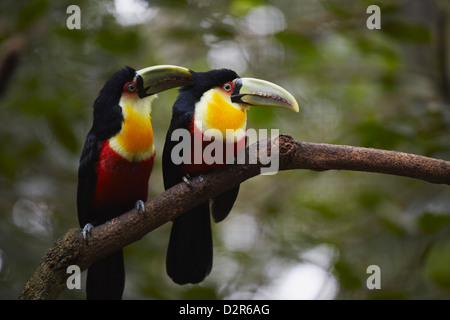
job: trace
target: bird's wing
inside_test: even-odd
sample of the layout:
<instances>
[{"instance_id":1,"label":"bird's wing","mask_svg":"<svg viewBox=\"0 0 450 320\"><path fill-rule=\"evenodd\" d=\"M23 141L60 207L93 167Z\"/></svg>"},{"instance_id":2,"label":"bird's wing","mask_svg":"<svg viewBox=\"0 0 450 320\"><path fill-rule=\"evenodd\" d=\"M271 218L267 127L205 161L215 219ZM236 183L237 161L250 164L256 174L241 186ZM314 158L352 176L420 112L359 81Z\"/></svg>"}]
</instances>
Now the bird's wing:
<instances>
[{"instance_id":1,"label":"bird's wing","mask_svg":"<svg viewBox=\"0 0 450 320\"><path fill-rule=\"evenodd\" d=\"M95 166L99 159L101 147L101 143L93 133L89 133L84 146L80 160L78 174L77 203L79 224L82 228L88 223L93 221L94 217L92 215L92 202L97 181L97 178L95 170Z\"/></svg>"}]
</instances>

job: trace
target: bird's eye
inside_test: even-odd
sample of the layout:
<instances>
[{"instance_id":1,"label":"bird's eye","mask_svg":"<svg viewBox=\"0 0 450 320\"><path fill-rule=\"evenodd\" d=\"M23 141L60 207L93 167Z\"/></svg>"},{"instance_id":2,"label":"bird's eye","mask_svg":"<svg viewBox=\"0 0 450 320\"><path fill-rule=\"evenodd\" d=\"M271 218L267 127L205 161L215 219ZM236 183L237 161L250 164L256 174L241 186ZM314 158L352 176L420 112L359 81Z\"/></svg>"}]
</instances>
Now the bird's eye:
<instances>
[{"instance_id":1,"label":"bird's eye","mask_svg":"<svg viewBox=\"0 0 450 320\"><path fill-rule=\"evenodd\" d=\"M132 83L133 84L129 84L127 87L127 90L130 92L134 92L136 89L136 84Z\"/></svg>"},{"instance_id":2,"label":"bird's eye","mask_svg":"<svg viewBox=\"0 0 450 320\"><path fill-rule=\"evenodd\" d=\"M228 92L231 91L232 87L231 83L226 83L225 85L224 83L223 89Z\"/></svg>"}]
</instances>

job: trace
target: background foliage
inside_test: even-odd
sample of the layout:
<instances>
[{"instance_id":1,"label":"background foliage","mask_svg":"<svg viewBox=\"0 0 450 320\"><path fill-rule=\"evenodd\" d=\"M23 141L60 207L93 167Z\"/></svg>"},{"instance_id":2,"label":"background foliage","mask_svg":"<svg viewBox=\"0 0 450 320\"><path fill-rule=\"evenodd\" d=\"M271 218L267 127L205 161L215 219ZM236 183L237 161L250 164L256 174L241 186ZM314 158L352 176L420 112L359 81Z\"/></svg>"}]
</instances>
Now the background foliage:
<instances>
[{"instance_id":1,"label":"background foliage","mask_svg":"<svg viewBox=\"0 0 450 320\"><path fill-rule=\"evenodd\" d=\"M232 68L243 76L257 77L277 83L292 92L302 105L299 116L282 110L252 108L249 117L249 127L279 129L299 140L390 149L450 160L449 22L450 5L447 1L247 0L220 1L200 0L163 0L72 1L20 0L0 3L0 118L0 299L16 299L48 247L69 228L77 227L76 206L76 171L83 142L92 120L92 104L102 85L114 71L126 65L136 68L159 64L183 65L199 72L218 67ZM124 298L167 299L197 298L272 299L423 299L450 298L450 188L405 178L357 172L314 172L299 170L258 177L244 183L234 209L227 221L213 226L215 257L213 271L206 281L196 286L176 286L165 274L165 255L171 224L163 226L125 249L127 280ZM158 154L150 185L149 198L163 192L160 157L176 90L159 94L152 115ZM381 30L366 29L366 7L375 3L381 7ZM76 3L81 9L81 30L68 30L66 7ZM381 268L381 290L370 290L366 287L367 267L374 264ZM84 291L66 290L61 298L83 299Z\"/></svg>"}]
</instances>

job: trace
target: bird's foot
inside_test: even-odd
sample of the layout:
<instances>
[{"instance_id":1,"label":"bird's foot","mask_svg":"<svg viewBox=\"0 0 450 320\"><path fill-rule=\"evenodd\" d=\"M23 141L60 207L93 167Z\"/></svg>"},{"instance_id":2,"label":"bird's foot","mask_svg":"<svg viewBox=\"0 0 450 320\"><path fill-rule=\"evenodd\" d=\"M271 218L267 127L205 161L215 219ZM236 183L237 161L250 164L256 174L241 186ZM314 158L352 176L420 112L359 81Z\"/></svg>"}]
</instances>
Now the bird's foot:
<instances>
[{"instance_id":1,"label":"bird's foot","mask_svg":"<svg viewBox=\"0 0 450 320\"><path fill-rule=\"evenodd\" d=\"M187 174L183 176L182 179L185 184L190 188L192 188L191 181L190 183L191 176L188 174Z\"/></svg>"},{"instance_id":2,"label":"bird's foot","mask_svg":"<svg viewBox=\"0 0 450 320\"><path fill-rule=\"evenodd\" d=\"M94 227L91 223L87 223L84 227L82 232L83 238L87 244L88 240L87 237L91 235L91 231Z\"/></svg>"},{"instance_id":3,"label":"bird's foot","mask_svg":"<svg viewBox=\"0 0 450 320\"><path fill-rule=\"evenodd\" d=\"M138 213L142 213L144 216L146 212L145 210L145 206L143 201L142 200L138 200L135 205L136 210L137 208Z\"/></svg>"}]
</instances>

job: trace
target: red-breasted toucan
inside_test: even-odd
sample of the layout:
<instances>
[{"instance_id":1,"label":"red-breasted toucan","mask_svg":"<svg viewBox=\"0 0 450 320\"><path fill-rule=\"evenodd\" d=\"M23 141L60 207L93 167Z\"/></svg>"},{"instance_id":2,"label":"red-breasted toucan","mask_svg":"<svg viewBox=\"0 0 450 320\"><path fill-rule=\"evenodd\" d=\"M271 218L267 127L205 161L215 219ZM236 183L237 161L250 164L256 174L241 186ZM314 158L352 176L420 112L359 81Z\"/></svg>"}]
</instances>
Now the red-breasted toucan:
<instances>
[{"instance_id":1,"label":"red-breasted toucan","mask_svg":"<svg viewBox=\"0 0 450 320\"><path fill-rule=\"evenodd\" d=\"M289 92L277 85L266 81L250 78L240 78L234 71L227 69L219 69L206 72L192 72L192 83L181 88L173 109L171 123L167 134L163 152L163 169L164 185L166 189L185 180L186 175L198 175L221 167L223 164L217 163L207 164L202 155L195 154L195 137L201 137L203 150L211 143L211 139L217 139L216 132L221 132L224 149L233 147L235 156L246 147L247 110L252 106L266 106L286 108L298 112L299 108L295 99ZM223 220L229 213L236 199L239 190L238 186L182 214L174 219L170 237L166 260L167 273L176 284L196 283L200 282L211 272L213 254L210 212L216 222ZM192 137L191 161L180 162L174 161L172 152L179 142L171 136L178 129L186 129ZM233 129L236 134L226 135L227 129ZM208 136L211 132L215 132L214 138ZM196 157L200 157L201 161L194 161Z\"/></svg>"},{"instance_id":2,"label":"red-breasted toucan","mask_svg":"<svg viewBox=\"0 0 450 320\"><path fill-rule=\"evenodd\" d=\"M137 203L142 204L147 198L149 178L153 167L155 152L150 114L155 93L191 83L191 74L188 69L176 66L155 66L136 71L129 67L119 70L107 81L94 103L93 110L93 124L87 136L79 165L78 178L77 202L79 225L85 229L83 233L86 238L92 227L103 223L133 208ZM86 285L87 299L121 299L124 287L125 273L122 249L89 266Z\"/></svg>"}]
</instances>

